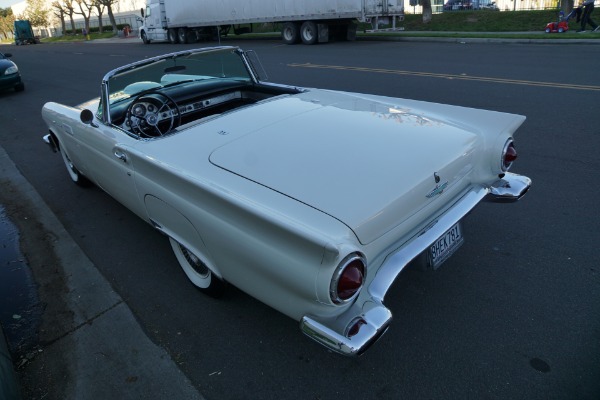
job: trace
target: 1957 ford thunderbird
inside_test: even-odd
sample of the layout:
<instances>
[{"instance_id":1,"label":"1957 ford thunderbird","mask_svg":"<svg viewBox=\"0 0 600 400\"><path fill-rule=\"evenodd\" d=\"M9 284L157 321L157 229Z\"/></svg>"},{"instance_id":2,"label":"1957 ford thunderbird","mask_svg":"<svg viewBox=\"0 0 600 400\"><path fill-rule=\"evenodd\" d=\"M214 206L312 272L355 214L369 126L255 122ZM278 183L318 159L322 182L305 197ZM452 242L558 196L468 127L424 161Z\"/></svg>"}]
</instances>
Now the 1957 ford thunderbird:
<instances>
[{"instance_id":1,"label":"1957 ford thunderbird","mask_svg":"<svg viewBox=\"0 0 600 400\"><path fill-rule=\"evenodd\" d=\"M463 244L462 218L482 200L517 201L529 190L531 180L508 171L517 156L512 134L525 120L524 116L402 99L266 83L254 54L234 47L214 47L173 53L129 64L104 75L100 97L75 107L50 102L43 106L42 115L50 131L43 139L62 156L71 180L80 185L92 182L168 237L178 261L191 282L207 294L217 296L228 282L299 322L302 332L333 351L348 355L360 355L385 332L393 318L383 299L399 273L414 259L424 260L432 268L437 268Z\"/></svg>"}]
</instances>

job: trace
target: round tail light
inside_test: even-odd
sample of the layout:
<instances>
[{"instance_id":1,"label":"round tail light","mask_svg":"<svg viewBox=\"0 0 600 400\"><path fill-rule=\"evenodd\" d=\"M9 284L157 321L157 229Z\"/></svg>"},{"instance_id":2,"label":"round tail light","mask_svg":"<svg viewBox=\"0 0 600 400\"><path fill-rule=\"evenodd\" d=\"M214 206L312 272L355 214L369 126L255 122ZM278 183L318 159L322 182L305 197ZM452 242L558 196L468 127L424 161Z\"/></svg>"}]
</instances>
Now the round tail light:
<instances>
[{"instance_id":1,"label":"round tail light","mask_svg":"<svg viewBox=\"0 0 600 400\"><path fill-rule=\"evenodd\" d=\"M350 338L358 334L362 326L367 324L367 323L364 319L360 318L358 318L351 323L347 329L346 333L346 337Z\"/></svg>"},{"instance_id":2,"label":"round tail light","mask_svg":"<svg viewBox=\"0 0 600 400\"><path fill-rule=\"evenodd\" d=\"M503 171L507 171L511 166L513 162L517 159L517 153L516 149L512 140L508 140L505 145L502 154L502 158L501 162Z\"/></svg>"},{"instance_id":3,"label":"round tail light","mask_svg":"<svg viewBox=\"0 0 600 400\"><path fill-rule=\"evenodd\" d=\"M330 296L332 301L337 304L347 303L355 297L363 286L366 269L366 264L364 258L355 254L349 256L342 261L334 273L330 286Z\"/></svg>"}]
</instances>

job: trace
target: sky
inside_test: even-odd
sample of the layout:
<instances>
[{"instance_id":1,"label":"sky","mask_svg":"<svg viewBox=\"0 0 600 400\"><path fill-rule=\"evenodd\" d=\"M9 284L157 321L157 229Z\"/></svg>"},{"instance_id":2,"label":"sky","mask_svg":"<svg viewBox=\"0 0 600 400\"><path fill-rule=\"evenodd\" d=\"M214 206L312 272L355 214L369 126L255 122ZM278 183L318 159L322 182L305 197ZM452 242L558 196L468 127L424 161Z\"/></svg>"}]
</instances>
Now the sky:
<instances>
[{"instance_id":1,"label":"sky","mask_svg":"<svg viewBox=\"0 0 600 400\"><path fill-rule=\"evenodd\" d=\"M0 0L0 8L6 8L11 6L23 0Z\"/></svg>"}]
</instances>

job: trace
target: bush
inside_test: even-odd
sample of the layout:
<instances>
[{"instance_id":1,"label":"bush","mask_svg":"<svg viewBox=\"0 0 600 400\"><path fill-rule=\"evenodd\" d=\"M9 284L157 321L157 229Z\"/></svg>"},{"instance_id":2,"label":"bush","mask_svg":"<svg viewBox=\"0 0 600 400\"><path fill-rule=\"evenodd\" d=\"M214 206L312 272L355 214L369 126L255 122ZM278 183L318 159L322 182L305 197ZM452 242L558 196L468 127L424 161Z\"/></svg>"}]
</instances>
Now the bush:
<instances>
[{"instance_id":1,"label":"bush","mask_svg":"<svg viewBox=\"0 0 600 400\"><path fill-rule=\"evenodd\" d=\"M453 12L447 12L433 15L432 21L428 24L422 23L422 14L405 14L405 21L398 24L408 31L431 31L484 32L527 32L543 30L547 23L558 19L558 10L529 11L503 11L481 10L473 10ZM370 25L365 29L371 29Z\"/></svg>"},{"instance_id":2,"label":"bush","mask_svg":"<svg viewBox=\"0 0 600 400\"><path fill-rule=\"evenodd\" d=\"M108 24L103 26L103 33L112 32L112 25ZM99 27L95 26L97 27L91 27L89 33L91 34L95 33L99 33ZM117 25L118 31L122 31L122 29L126 26L128 26L128 24L119 24ZM67 29L66 31L65 29L64 35L73 35L73 31L71 29ZM77 28L75 34L82 34L82 28Z\"/></svg>"}]
</instances>

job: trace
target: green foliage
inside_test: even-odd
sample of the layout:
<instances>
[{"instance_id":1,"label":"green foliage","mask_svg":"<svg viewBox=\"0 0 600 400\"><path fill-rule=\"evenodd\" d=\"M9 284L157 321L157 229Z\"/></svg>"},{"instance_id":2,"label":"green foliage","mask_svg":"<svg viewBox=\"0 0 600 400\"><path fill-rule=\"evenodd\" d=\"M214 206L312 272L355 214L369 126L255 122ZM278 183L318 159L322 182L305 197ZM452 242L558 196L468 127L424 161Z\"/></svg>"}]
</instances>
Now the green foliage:
<instances>
[{"instance_id":1,"label":"green foliage","mask_svg":"<svg viewBox=\"0 0 600 400\"><path fill-rule=\"evenodd\" d=\"M422 15L418 14L405 14L405 20L401 25L408 31L433 31L456 32L514 32L543 31L547 23L558 20L558 10L526 11L506 11L477 10L473 11L465 11L447 12L433 15L431 22L427 24L422 23ZM571 22L574 27L574 21Z\"/></svg>"},{"instance_id":2,"label":"green foliage","mask_svg":"<svg viewBox=\"0 0 600 400\"><path fill-rule=\"evenodd\" d=\"M41 39L41 43L63 42L74 41L82 41L87 40L81 33L80 29L76 35L69 35L71 34L60 36ZM89 36L90 36L90 40L99 39L110 38L115 36L112 31L105 32L101 34L97 33L97 28L96 32L92 32Z\"/></svg>"},{"instance_id":3,"label":"green foliage","mask_svg":"<svg viewBox=\"0 0 600 400\"><path fill-rule=\"evenodd\" d=\"M49 25L49 11L46 7L46 3L45 0L27 0L27 8L24 15L22 19L26 19L30 21L31 25L35 27L44 27Z\"/></svg>"},{"instance_id":4,"label":"green foliage","mask_svg":"<svg viewBox=\"0 0 600 400\"><path fill-rule=\"evenodd\" d=\"M103 28L104 33L108 34L108 36L104 35L103 37L110 37L115 35L115 34L112 30L112 26L110 25L104 25ZM95 26L96 27L90 27L90 34L98 33L99 31L99 27ZM129 26L129 24L117 24L117 27L118 31L122 31L125 26ZM73 35L73 31L71 29L67 29L64 33L66 35ZM78 28L75 33L76 34L81 34L81 28Z\"/></svg>"},{"instance_id":5,"label":"green foliage","mask_svg":"<svg viewBox=\"0 0 600 400\"><path fill-rule=\"evenodd\" d=\"M13 14L12 9L11 7L3 8L0 7L0 18L3 18L14 15Z\"/></svg>"},{"instance_id":6,"label":"green foliage","mask_svg":"<svg viewBox=\"0 0 600 400\"><path fill-rule=\"evenodd\" d=\"M15 19L11 8L9 7L7 8L0 8L0 40L8 40L9 37L13 30L13 25Z\"/></svg>"}]
</instances>

